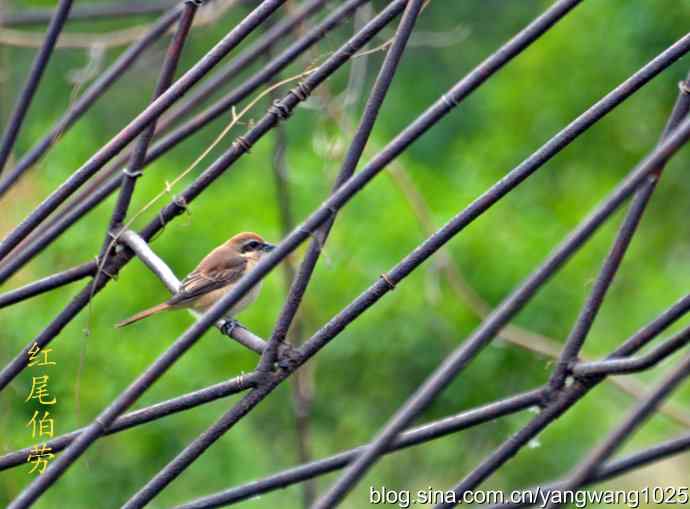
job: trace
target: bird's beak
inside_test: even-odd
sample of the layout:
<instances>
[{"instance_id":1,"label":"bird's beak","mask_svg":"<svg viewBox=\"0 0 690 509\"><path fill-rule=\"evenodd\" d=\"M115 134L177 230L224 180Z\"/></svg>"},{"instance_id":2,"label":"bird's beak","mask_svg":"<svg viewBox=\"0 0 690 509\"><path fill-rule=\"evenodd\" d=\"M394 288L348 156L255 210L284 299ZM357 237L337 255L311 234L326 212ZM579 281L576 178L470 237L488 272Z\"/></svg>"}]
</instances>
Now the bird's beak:
<instances>
[{"instance_id":1,"label":"bird's beak","mask_svg":"<svg viewBox=\"0 0 690 509\"><path fill-rule=\"evenodd\" d=\"M274 250L276 246L269 243L264 243L262 247L262 250L265 252L270 252Z\"/></svg>"}]
</instances>

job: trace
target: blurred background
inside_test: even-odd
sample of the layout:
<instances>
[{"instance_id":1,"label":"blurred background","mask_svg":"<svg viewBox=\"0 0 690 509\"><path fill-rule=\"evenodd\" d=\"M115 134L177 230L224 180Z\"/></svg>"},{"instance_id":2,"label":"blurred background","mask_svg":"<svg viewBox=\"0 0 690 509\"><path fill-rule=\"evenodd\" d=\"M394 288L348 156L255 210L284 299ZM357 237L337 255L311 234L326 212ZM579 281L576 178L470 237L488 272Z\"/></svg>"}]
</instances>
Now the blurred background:
<instances>
[{"instance_id":1,"label":"blurred background","mask_svg":"<svg viewBox=\"0 0 690 509\"><path fill-rule=\"evenodd\" d=\"M293 466L308 458L320 458L367 441L441 361L476 328L487 311L498 305L656 143L690 64L685 57L612 112L471 225L336 338L300 372L299 384L285 383L221 439L151 503L151 507L167 507ZM606 93L686 33L690 5L673 1L584 2L471 96L383 172L339 214L291 335L295 341L309 336L425 238ZM374 50L341 69L281 126L258 143L152 242L153 249L183 278L208 251L239 231L252 230L275 242L285 235L275 169L284 177L293 221L301 221L327 197L385 52ZM51 409L58 435L88 423L193 322L186 312L162 314L120 331L112 324L168 297L165 286L136 259L53 342L50 386L58 401ZM416 424L451 415L543 384L589 290L623 215L620 210L431 406ZM432 1L424 9L385 102L360 167L441 94L551 4L538 0ZM669 164L584 347L585 358L602 357L688 291L690 264L688 151L684 149ZM35 506L41 508L118 507L241 397L232 396L99 440ZM0 232L3 236L148 103L170 35L145 52L139 60L0 202ZM494 475L482 487L509 490L555 479L565 474L616 425L672 364L675 356L655 369L601 384ZM56 49L21 132L8 168L43 136L74 99L156 18L149 15L124 19L69 22L66 30L74 44ZM399 489L448 489L534 416L528 410L384 457L341 506L366 508L370 485ZM258 356L212 329L137 402L136 409L252 371ZM2 286L3 292L96 257L115 201L112 196ZM83 280L0 311L0 365L12 359L84 286ZM26 78L46 25L0 27L0 122L3 128ZM137 183L130 219L191 164L232 120L228 113L153 163ZM0 453L33 444L27 424L35 408L24 400L32 382L27 369L0 395ZM687 383L624 447L624 454L683 433L690 427L690 388ZM221 3L189 37L178 72L188 69L251 9L253 2ZM643 468L602 485L622 489L687 485L690 459L683 455ZM269 337L287 288L284 265L268 276L258 302L238 318L257 335ZM323 60L387 3L375 0L340 25L280 75L286 79ZM266 95L170 193L179 192L266 111L272 97ZM247 507L303 508L304 486L298 485L242 503ZM0 503L8 503L33 477L26 465L0 473ZM271 54L278 52L340 3L331 2L278 43ZM55 6L51 0L3 0L2 13ZM208 105L266 64L269 54L218 89ZM143 227L171 197L167 194L133 222ZM338 476L331 473L308 485L320 493ZM270 19L274 22L298 8L301 2L291 0ZM396 20L368 48L376 48L392 36ZM258 29L226 61L262 35ZM304 247L288 263L299 264ZM266 86L239 105L248 105ZM292 83L275 91L281 98Z\"/></svg>"}]
</instances>

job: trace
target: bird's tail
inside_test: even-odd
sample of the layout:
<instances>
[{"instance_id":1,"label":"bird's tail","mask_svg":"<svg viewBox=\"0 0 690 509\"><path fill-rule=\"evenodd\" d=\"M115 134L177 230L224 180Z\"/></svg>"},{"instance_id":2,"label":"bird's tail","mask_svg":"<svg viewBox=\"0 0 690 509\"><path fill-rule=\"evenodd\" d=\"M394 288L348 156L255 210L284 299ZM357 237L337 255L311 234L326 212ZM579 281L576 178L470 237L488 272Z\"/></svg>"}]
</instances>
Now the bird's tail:
<instances>
[{"instance_id":1,"label":"bird's tail","mask_svg":"<svg viewBox=\"0 0 690 509\"><path fill-rule=\"evenodd\" d=\"M162 303L153 307L142 311L132 316L131 317L116 324L115 327L120 328L128 325L160 312L169 309L170 305L167 303Z\"/></svg>"}]
</instances>

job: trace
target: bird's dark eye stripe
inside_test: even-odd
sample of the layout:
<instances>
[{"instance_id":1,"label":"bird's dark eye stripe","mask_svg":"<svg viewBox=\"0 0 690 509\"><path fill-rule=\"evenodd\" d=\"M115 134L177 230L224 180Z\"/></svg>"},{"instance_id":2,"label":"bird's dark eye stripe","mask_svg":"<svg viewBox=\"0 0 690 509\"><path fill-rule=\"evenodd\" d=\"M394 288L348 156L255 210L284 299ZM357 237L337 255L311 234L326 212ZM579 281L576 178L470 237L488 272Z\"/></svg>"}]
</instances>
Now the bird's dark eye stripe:
<instances>
[{"instance_id":1,"label":"bird's dark eye stripe","mask_svg":"<svg viewBox=\"0 0 690 509\"><path fill-rule=\"evenodd\" d=\"M261 243L259 241L253 240L248 242L243 246L243 252L246 252L256 250L260 248L261 247Z\"/></svg>"}]
</instances>

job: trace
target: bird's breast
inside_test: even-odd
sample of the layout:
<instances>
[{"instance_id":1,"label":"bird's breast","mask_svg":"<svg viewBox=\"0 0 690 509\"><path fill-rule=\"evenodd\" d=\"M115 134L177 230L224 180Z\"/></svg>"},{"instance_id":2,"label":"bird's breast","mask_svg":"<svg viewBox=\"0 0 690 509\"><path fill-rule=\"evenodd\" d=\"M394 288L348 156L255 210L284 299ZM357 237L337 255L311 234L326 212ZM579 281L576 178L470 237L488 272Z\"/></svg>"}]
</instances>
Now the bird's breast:
<instances>
[{"instance_id":1,"label":"bird's breast","mask_svg":"<svg viewBox=\"0 0 690 509\"><path fill-rule=\"evenodd\" d=\"M236 287L235 283L212 291L206 294L201 296L193 303L192 308L196 311L204 313L207 310L221 298ZM260 281L248 292L226 313L225 317L232 317L239 313L256 300L260 291L262 282Z\"/></svg>"},{"instance_id":2,"label":"bird's breast","mask_svg":"<svg viewBox=\"0 0 690 509\"><path fill-rule=\"evenodd\" d=\"M243 310L254 302L257 298L261 289L261 280L235 304L227 316L233 316Z\"/></svg>"}]
</instances>

